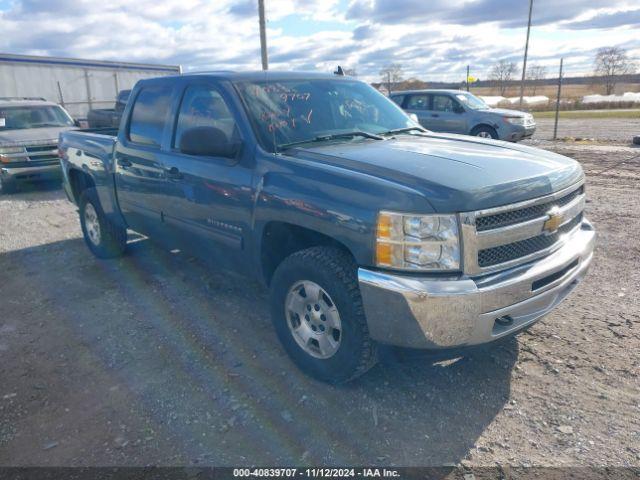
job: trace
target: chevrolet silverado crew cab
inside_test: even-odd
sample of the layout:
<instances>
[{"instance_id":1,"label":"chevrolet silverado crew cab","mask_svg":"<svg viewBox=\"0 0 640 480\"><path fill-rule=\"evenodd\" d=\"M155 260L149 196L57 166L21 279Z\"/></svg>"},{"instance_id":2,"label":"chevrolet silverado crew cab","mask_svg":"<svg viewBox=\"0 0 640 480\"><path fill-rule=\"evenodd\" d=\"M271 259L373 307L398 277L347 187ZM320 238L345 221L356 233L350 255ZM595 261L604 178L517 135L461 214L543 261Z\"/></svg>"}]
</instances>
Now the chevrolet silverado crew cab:
<instances>
[{"instance_id":1,"label":"chevrolet silverado crew cab","mask_svg":"<svg viewBox=\"0 0 640 480\"><path fill-rule=\"evenodd\" d=\"M366 372L375 362L379 343L444 352L489 343L522 330L556 307L583 278L592 259L595 231L583 215L585 200L584 174L579 164L564 156L520 145L474 137L431 133L416 123L395 104L367 84L343 76L301 73L235 73L223 72L140 80L132 91L117 132L74 131L62 133L60 143L66 195L78 205L81 226L87 246L100 259L123 255L129 228L169 247L187 250L216 265L257 278L270 288L270 309L275 330L287 353L302 370L327 382L344 382Z\"/></svg>"},{"instance_id":2,"label":"chevrolet silverado crew cab","mask_svg":"<svg viewBox=\"0 0 640 480\"><path fill-rule=\"evenodd\" d=\"M0 102L0 193L10 193L15 190L19 182L60 179L61 173L57 145L60 132L74 128L75 122L62 106L38 98L12 98L1 97Z\"/></svg>"}]
</instances>

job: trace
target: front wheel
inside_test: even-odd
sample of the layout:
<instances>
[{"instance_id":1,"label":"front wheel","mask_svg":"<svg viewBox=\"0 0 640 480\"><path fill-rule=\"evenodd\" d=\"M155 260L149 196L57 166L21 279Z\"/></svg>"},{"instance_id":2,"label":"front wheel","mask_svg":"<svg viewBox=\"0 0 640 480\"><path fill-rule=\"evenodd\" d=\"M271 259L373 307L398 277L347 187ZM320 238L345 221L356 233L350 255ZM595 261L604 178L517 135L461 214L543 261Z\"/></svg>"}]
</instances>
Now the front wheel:
<instances>
[{"instance_id":1,"label":"front wheel","mask_svg":"<svg viewBox=\"0 0 640 480\"><path fill-rule=\"evenodd\" d=\"M94 188L89 188L82 192L79 201L79 213L81 226L85 242L93 254L99 258L105 259L110 258L114 258L122 255L126 247L126 228L115 224L105 215L103 211Z\"/></svg>"},{"instance_id":2,"label":"front wheel","mask_svg":"<svg viewBox=\"0 0 640 480\"><path fill-rule=\"evenodd\" d=\"M490 126L483 125L475 127L471 132L471 135L483 138L498 139L499 137L496 130Z\"/></svg>"},{"instance_id":3,"label":"front wheel","mask_svg":"<svg viewBox=\"0 0 640 480\"><path fill-rule=\"evenodd\" d=\"M377 356L374 342L370 339L356 275L357 267L348 253L332 247L313 247L293 254L284 260L277 269L272 280L271 293L271 316L278 336L288 354L301 370L316 378L329 383L343 383L358 377L375 365Z\"/></svg>"}]
</instances>

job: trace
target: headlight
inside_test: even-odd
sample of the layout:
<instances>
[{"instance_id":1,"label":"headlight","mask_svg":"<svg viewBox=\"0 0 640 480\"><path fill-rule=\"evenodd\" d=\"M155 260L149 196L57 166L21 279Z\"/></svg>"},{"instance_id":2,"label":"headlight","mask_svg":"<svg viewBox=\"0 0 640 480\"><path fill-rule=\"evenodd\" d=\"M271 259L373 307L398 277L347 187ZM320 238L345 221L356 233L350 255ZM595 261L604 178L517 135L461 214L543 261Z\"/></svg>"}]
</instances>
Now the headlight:
<instances>
[{"instance_id":1,"label":"headlight","mask_svg":"<svg viewBox=\"0 0 640 480\"><path fill-rule=\"evenodd\" d=\"M525 117L503 117L506 122L516 125L524 125L525 123Z\"/></svg>"},{"instance_id":2,"label":"headlight","mask_svg":"<svg viewBox=\"0 0 640 480\"><path fill-rule=\"evenodd\" d=\"M376 265L383 267L396 268L406 270L458 270L460 266L460 253L457 217L453 215L412 215L382 211L378 217L376 240Z\"/></svg>"},{"instance_id":3,"label":"headlight","mask_svg":"<svg viewBox=\"0 0 640 480\"><path fill-rule=\"evenodd\" d=\"M13 158L5 155L24 153L25 151L24 147L4 147L0 146L0 162L4 163L8 163L14 161L22 161L22 158Z\"/></svg>"}]
</instances>

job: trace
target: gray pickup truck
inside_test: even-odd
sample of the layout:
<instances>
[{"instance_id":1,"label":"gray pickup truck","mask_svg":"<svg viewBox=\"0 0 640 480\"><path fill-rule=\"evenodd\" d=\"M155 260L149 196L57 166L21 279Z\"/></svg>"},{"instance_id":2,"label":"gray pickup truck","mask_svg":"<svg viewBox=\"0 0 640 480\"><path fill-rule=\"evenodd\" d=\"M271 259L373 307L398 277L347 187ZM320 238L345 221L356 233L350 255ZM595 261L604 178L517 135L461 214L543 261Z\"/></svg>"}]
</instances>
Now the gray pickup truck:
<instances>
[{"instance_id":1,"label":"gray pickup truck","mask_svg":"<svg viewBox=\"0 0 640 480\"><path fill-rule=\"evenodd\" d=\"M584 216L585 195L584 174L578 162L553 153L524 146L468 136L434 134L419 126L395 104L365 83L341 76L302 73L228 72L168 77L137 82L125 109L119 130L108 134L92 131L63 132L60 141L65 189L70 200L77 204L86 246L99 258L115 257L125 252L128 227L167 247L191 251L205 262L256 278L270 288L270 308L273 325L287 353L302 370L327 382L344 382L366 372L376 361L377 345L384 344L448 352L491 343L526 328L556 307L584 277L592 258L595 232Z\"/></svg>"},{"instance_id":2,"label":"gray pickup truck","mask_svg":"<svg viewBox=\"0 0 640 480\"><path fill-rule=\"evenodd\" d=\"M59 134L64 131L75 128L75 122L61 106L40 98L0 98L0 193L13 193L20 182L60 179L61 175L57 146Z\"/></svg>"}]
</instances>

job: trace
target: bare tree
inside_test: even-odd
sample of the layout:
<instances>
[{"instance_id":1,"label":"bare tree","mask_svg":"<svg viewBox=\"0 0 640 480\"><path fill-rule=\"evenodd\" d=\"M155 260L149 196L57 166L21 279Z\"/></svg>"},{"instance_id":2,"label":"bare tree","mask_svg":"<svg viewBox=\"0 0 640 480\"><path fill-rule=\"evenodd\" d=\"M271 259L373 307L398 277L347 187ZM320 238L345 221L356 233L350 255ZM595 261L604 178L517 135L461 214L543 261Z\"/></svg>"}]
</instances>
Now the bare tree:
<instances>
[{"instance_id":1,"label":"bare tree","mask_svg":"<svg viewBox=\"0 0 640 480\"><path fill-rule=\"evenodd\" d=\"M381 69L379 73L381 77L383 84L384 82L387 86L388 93L391 95L392 85L399 83L403 80L403 69L401 64L390 64Z\"/></svg>"},{"instance_id":2,"label":"bare tree","mask_svg":"<svg viewBox=\"0 0 640 480\"><path fill-rule=\"evenodd\" d=\"M493 80L498 87L501 95L504 96L509 82L511 81L518 68L516 63L507 61L503 59L494 65L490 73L490 79Z\"/></svg>"},{"instance_id":3,"label":"bare tree","mask_svg":"<svg viewBox=\"0 0 640 480\"><path fill-rule=\"evenodd\" d=\"M547 68L542 65L533 65L528 68L527 74L527 80L529 80L531 87L531 94L535 96L537 88L541 80L544 80L547 76Z\"/></svg>"},{"instance_id":4,"label":"bare tree","mask_svg":"<svg viewBox=\"0 0 640 480\"><path fill-rule=\"evenodd\" d=\"M594 74L602 78L602 82L605 88L606 95L612 95L614 91L618 76L635 72L635 66L628 57L626 50L619 47L605 47L599 49L594 60Z\"/></svg>"}]
</instances>

